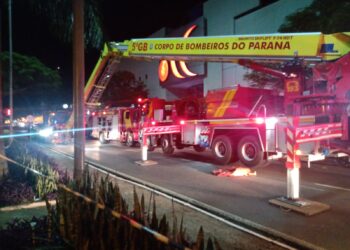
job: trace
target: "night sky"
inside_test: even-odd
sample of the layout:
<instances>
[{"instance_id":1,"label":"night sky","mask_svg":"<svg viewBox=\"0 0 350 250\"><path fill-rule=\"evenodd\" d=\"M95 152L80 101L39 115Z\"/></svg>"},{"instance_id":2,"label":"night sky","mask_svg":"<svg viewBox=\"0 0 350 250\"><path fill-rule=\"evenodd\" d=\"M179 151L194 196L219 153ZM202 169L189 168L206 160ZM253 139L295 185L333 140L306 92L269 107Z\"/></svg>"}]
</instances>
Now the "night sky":
<instances>
[{"instance_id":1,"label":"night sky","mask_svg":"<svg viewBox=\"0 0 350 250\"><path fill-rule=\"evenodd\" d=\"M185 24L193 20L201 15L201 6L204 0L187 0L165 1L161 2L155 1L134 1L103 0L97 1L100 5L100 10L104 36L104 41L122 41L125 39L145 37L163 27L175 28ZM52 68L59 67L59 71L67 91L67 98L70 97L72 89L72 44L65 44L57 39L50 31L46 20L22 6L22 0L12 0L13 4L12 8L13 24L13 51L39 58L43 63ZM8 50L8 28L7 5L4 4L9 0L1 0L2 45L3 50ZM90 49L85 50L85 66L86 78L87 80L94 66L98 59L99 49Z\"/></svg>"}]
</instances>

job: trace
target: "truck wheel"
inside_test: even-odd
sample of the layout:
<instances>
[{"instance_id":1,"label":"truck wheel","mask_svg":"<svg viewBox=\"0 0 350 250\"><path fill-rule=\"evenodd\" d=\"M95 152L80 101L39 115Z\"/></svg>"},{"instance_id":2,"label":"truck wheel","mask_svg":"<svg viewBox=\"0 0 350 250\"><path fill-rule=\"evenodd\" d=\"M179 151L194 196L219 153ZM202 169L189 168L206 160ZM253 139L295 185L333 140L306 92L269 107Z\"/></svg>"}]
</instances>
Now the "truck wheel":
<instances>
[{"instance_id":1,"label":"truck wheel","mask_svg":"<svg viewBox=\"0 0 350 250\"><path fill-rule=\"evenodd\" d=\"M204 147L202 147L198 145L194 145L193 147L196 152L204 152L206 148Z\"/></svg>"},{"instance_id":2,"label":"truck wheel","mask_svg":"<svg viewBox=\"0 0 350 250\"><path fill-rule=\"evenodd\" d=\"M164 154L169 155L173 154L174 150L174 148L172 144L171 137L170 135L163 135L161 141L161 146Z\"/></svg>"},{"instance_id":3,"label":"truck wheel","mask_svg":"<svg viewBox=\"0 0 350 250\"><path fill-rule=\"evenodd\" d=\"M155 146L153 145L152 144L152 139L149 135L147 138L147 141L148 151L151 152L155 150Z\"/></svg>"},{"instance_id":4,"label":"truck wheel","mask_svg":"<svg viewBox=\"0 0 350 250\"><path fill-rule=\"evenodd\" d=\"M107 144L108 143L108 139L107 141L103 132L102 131L99 135L99 142L102 144Z\"/></svg>"},{"instance_id":5,"label":"truck wheel","mask_svg":"<svg viewBox=\"0 0 350 250\"><path fill-rule=\"evenodd\" d=\"M227 136L221 135L215 138L212 144L212 152L217 162L218 163L222 165L228 164L231 161L232 157L232 145L230 140Z\"/></svg>"},{"instance_id":6,"label":"truck wheel","mask_svg":"<svg viewBox=\"0 0 350 250\"><path fill-rule=\"evenodd\" d=\"M246 136L242 138L241 139L238 144L237 151L238 158L245 166L250 167L258 167L263 165L267 162L265 161L264 160L264 155L260 145L257 138L253 136Z\"/></svg>"},{"instance_id":7,"label":"truck wheel","mask_svg":"<svg viewBox=\"0 0 350 250\"><path fill-rule=\"evenodd\" d=\"M126 141L126 146L131 147L135 146L134 145L134 141L132 132L128 132L127 134Z\"/></svg>"}]
</instances>

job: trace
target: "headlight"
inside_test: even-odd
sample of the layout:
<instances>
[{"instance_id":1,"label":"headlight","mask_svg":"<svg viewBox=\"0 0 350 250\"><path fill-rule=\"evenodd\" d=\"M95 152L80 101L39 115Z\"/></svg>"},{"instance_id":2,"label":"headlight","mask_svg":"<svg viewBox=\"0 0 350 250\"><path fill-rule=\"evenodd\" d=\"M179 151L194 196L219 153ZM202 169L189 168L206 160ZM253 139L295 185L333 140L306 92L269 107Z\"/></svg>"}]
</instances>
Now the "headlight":
<instances>
[{"instance_id":1,"label":"headlight","mask_svg":"<svg viewBox=\"0 0 350 250\"><path fill-rule=\"evenodd\" d=\"M39 135L43 137L50 137L48 136L52 135L53 131L53 128L49 127L51 128L46 128L39 131Z\"/></svg>"},{"instance_id":2,"label":"headlight","mask_svg":"<svg viewBox=\"0 0 350 250\"><path fill-rule=\"evenodd\" d=\"M18 122L18 126L22 128L23 128L27 125L23 122Z\"/></svg>"}]
</instances>

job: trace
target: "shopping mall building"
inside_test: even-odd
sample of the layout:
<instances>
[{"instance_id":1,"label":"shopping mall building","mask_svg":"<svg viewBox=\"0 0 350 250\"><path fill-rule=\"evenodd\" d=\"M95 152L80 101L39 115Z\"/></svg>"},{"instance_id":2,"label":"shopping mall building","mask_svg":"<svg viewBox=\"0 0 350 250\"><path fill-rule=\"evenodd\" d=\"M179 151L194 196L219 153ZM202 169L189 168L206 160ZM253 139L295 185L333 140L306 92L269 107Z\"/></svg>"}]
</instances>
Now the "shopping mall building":
<instances>
[{"instance_id":1,"label":"shopping mall building","mask_svg":"<svg viewBox=\"0 0 350 250\"><path fill-rule=\"evenodd\" d=\"M201 7L202 16L183 26L173 29L165 27L151 34L150 37L170 37L197 36L216 36L250 34L257 34L276 33L287 16L310 5L313 0L274 0L270 1L262 0L207 0ZM245 85L249 84L243 77L249 70L238 65L231 63L195 62L190 62L186 63L188 70L187 74L181 69L177 63L178 72L182 78L176 77L173 73L169 75L165 81L160 81L158 74L159 61L152 62L136 61L128 59L123 59L121 64L119 70L127 70L133 72L138 80L142 81L146 84L149 91L149 97L156 97L171 100L184 97L200 97L206 94L208 90L234 86L238 84Z\"/></svg>"}]
</instances>

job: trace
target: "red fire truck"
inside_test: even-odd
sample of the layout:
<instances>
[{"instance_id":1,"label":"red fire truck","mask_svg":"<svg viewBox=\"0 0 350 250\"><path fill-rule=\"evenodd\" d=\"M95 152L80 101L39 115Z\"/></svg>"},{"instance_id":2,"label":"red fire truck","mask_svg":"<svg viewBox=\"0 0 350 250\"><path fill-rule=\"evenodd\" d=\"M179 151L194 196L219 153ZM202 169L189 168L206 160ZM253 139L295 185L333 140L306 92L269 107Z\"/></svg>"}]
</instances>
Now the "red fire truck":
<instances>
[{"instance_id":1,"label":"red fire truck","mask_svg":"<svg viewBox=\"0 0 350 250\"><path fill-rule=\"evenodd\" d=\"M175 147L179 149L192 145L197 152L209 148L218 163L226 164L234 159L238 159L247 166L254 167L262 165L268 161L288 155L288 140L291 136L288 129L292 126L294 143L301 144L296 153L310 161L321 160L330 155L347 158L350 154L349 128L350 106L350 44L349 33L340 33L329 35L318 33L303 33L301 34L275 34L238 36L149 39L136 39L119 43L108 43L86 87L86 100L96 100L107 83L112 70L120 57L140 59L232 62L281 78L284 83L284 91L253 88L240 86L233 88L208 91L206 97L196 101L180 100L172 102L161 101L157 107L153 107L151 98L143 104L137 132L132 132L134 138L137 133L139 137L147 136L149 147L161 146L164 154L172 154ZM280 65L278 70L266 67L257 62L268 62Z\"/></svg>"},{"instance_id":2,"label":"red fire truck","mask_svg":"<svg viewBox=\"0 0 350 250\"><path fill-rule=\"evenodd\" d=\"M96 138L103 144L107 143L112 140L116 140L126 144L128 146L133 146L138 140L138 131L140 124L140 114L136 108L119 107L117 108L107 108L100 110L94 111L89 119L91 119L91 137Z\"/></svg>"},{"instance_id":3,"label":"red fire truck","mask_svg":"<svg viewBox=\"0 0 350 250\"><path fill-rule=\"evenodd\" d=\"M144 126L150 126L161 123L163 125L171 123L169 114L168 107L172 107L170 102L166 102L165 100L156 98L146 99L139 98L136 103L128 107L105 107L105 108L93 111L88 118L89 122L88 122L91 133L90 136L93 138L99 139L100 143L104 144L110 141L118 141L127 146L131 147L140 142L142 137L141 133ZM150 135L149 139L153 139L153 143L149 141L149 151L153 151L157 143L154 141L156 137Z\"/></svg>"}]
</instances>

